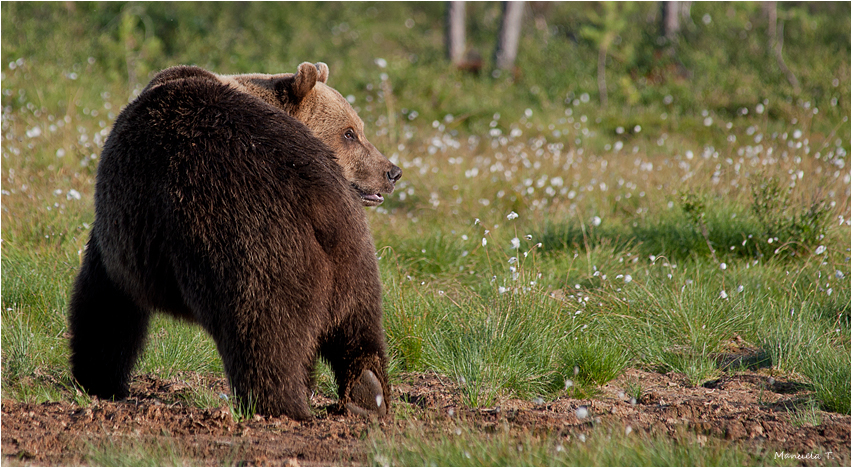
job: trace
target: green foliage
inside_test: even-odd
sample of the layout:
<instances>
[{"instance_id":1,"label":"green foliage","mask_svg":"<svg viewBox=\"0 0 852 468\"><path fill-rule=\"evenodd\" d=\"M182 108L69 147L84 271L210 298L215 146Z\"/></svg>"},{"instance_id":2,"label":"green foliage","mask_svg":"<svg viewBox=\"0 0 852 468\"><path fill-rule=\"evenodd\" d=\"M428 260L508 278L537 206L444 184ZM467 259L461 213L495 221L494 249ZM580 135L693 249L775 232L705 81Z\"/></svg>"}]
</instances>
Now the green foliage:
<instances>
[{"instance_id":1,"label":"green foliage","mask_svg":"<svg viewBox=\"0 0 852 468\"><path fill-rule=\"evenodd\" d=\"M508 292L485 298L476 298L472 301L449 309L447 314L452 313L451 319L439 321L429 337L430 351L429 366L457 379L468 404L475 407L492 405L497 397L509 390L523 396L545 392L554 365L553 345L566 331L562 325L553 302L544 297L539 290L531 293Z\"/></svg>"},{"instance_id":2,"label":"green foliage","mask_svg":"<svg viewBox=\"0 0 852 468\"><path fill-rule=\"evenodd\" d=\"M585 433L573 433L564 437L540 436L527 433L521 436L513 436L502 430L489 434L463 425L448 434L425 435L413 428L408 431L418 436L395 434L373 437L371 461L375 466L747 466L777 463L769 452L757 451L716 439L698 440L698 435L685 432L673 437L637 433L626 427L597 427Z\"/></svg>"},{"instance_id":3,"label":"green foliage","mask_svg":"<svg viewBox=\"0 0 852 468\"><path fill-rule=\"evenodd\" d=\"M141 373L156 373L164 378L168 378L182 371L198 372L203 373L224 371L213 340L199 327L189 327L172 318L161 315L156 315L150 324L148 342L137 369Z\"/></svg>"},{"instance_id":4,"label":"green foliage","mask_svg":"<svg viewBox=\"0 0 852 468\"><path fill-rule=\"evenodd\" d=\"M819 411L819 403L813 399L809 399L801 405L794 408L788 412L788 416L792 424L798 427L809 426L819 426L822 422L822 416Z\"/></svg>"},{"instance_id":5,"label":"green foliage","mask_svg":"<svg viewBox=\"0 0 852 468\"><path fill-rule=\"evenodd\" d=\"M752 201L751 209L763 229L762 238L773 239L777 245L789 246L792 253L814 250L826 235L831 214L830 207L818 191L812 195L812 200L803 205L792 203L791 196L792 190L788 187L783 187L778 179L772 177L767 179L757 177L752 182Z\"/></svg>"},{"instance_id":6,"label":"green foliage","mask_svg":"<svg viewBox=\"0 0 852 468\"><path fill-rule=\"evenodd\" d=\"M151 439L139 440L138 436L131 437L115 436L109 438L87 443L88 450L83 456L87 464L94 466L193 466L191 454L184 451L170 438Z\"/></svg>"},{"instance_id":7,"label":"green foliage","mask_svg":"<svg viewBox=\"0 0 852 468\"><path fill-rule=\"evenodd\" d=\"M183 401L192 406L200 408L217 408L226 403L224 395L218 393L212 389L201 386L193 386L189 392L183 394L182 397Z\"/></svg>"},{"instance_id":8,"label":"green foliage","mask_svg":"<svg viewBox=\"0 0 852 468\"><path fill-rule=\"evenodd\" d=\"M579 337L568 337L562 347L562 354L557 363L557 374L560 378L555 384L564 385L566 390L573 390L568 383L579 386L580 389L592 389L604 385L619 376L629 362L629 357L625 349L613 344L612 340L608 337L596 335L592 332L578 333Z\"/></svg>"},{"instance_id":9,"label":"green foliage","mask_svg":"<svg viewBox=\"0 0 852 468\"><path fill-rule=\"evenodd\" d=\"M849 365L852 360L852 354L850 354L847 341L845 349L833 347L826 347L813 349L813 356L802 364L801 371L812 383L814 387L816 400L820 402L820 406L826 411L850 414L850 382L852 382L852 373Z\"/></svg>"}]
</instances>

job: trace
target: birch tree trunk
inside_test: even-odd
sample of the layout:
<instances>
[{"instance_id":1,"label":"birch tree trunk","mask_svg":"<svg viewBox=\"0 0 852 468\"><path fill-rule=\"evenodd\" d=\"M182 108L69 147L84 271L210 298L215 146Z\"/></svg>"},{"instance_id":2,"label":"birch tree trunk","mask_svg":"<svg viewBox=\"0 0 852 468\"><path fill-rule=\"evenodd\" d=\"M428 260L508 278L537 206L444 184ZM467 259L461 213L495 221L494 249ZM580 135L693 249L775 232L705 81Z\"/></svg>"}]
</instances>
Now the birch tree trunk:
<instances>
[{"instance_id":1,"label":"birch tree trunk","mask_svg":"<svg viewBox=\"0 0 852 468\"><path fill-rule=\"evenodd\" d=\"M780 70L784 73L788 81L798 93L800 86L795 75L787 66L783 58L782 52L783 44L783 23L779 24L777 16L777 1L763 2L763 8L768 18L768 47L770 52L774 57Z\"/></svg>"},{"instance_id":2,"label":"birch tree trunk","mask_svg":"<svg viewBox=\"0 0 852 468\"><path fill-rule=\"evenodd\" d=\"M457 66L463 62L466 44L465 43L465 5L464 1L451 1L447 3L447 19L446 40L448 57L452 64Z\"/></svg>"},{"instance_id":3,"label":"birch tree trunk","mask_svg":"<svg viewBox=\"0 0 852 468\"><path fill-rule=\"evenodd\" d=\"M664 1L662 4L662 28L663 36L671 42L680 31L680 1Z\"/></svg>"},{"instance_id":4,"label":"birch tree trunk","mask_svg":"<svg viewBox=\"0 0 852 468\"><path fill-rule=\"evenodd\" d=\"M495 64L497 69L502 70L512 70L517 55L524 7L524 2L519 1L504 2L504 7L502 23L495 55Z\"/></svg>"}]
</instances>

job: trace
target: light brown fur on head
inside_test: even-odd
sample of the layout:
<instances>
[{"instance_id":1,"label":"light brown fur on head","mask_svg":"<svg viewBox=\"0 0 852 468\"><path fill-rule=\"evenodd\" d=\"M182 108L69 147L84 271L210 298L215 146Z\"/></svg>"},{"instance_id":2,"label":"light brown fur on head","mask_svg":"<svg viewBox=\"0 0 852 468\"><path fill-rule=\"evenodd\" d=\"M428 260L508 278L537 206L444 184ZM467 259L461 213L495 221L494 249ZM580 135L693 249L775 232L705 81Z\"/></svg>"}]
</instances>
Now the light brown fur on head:
<instances>
[{"instance_id":1,"label":"light brown fur on head","mask_svg":"<svg viewBox=\"0 0 852 468\"><path fill-rule=\"evenodd\" d=\"M251 94L284 111L306 125L314 135L334 152L345 176L361 195L362 203L368 206L377 206L383 202L382 194L392 193L396 182L401 176L401 170L372 145L366 137L363 122L345 98L338 92L325 84L329 75L329 68L323 63L313 64L306 62L299 65L298 73L273 75L257 74L217 76L222 82L242 91Z\"/></svg>"}]
</instances>

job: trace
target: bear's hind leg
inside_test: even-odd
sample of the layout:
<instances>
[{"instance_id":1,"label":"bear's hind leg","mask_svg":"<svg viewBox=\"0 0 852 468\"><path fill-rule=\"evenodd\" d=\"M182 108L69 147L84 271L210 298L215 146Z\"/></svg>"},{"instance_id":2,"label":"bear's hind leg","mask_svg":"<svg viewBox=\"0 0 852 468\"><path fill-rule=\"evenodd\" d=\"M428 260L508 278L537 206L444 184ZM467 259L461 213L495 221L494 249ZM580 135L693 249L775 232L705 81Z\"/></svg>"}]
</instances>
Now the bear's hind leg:
<instances>
[{"instance_id":1,"label":"bear's hind leg","mask_svg":"<svg viewBox=\"0 0 852 468\"><path fill-rule=\"evenodd\" d=\"M239 404L249 411L272 416L285 415L294 420L307 420L312 416L308 402L310 377L309 372L313 355L312 347L293 332L289 333L286 329L275 330L271 327L245 324L229 324L210 331L216 341L233 393ZM245 334L238 333L239 329L254 330ZM235 311L234 316L242 315Z\"/></svg>"},{"instance_id":2,"label":"bear's hind leg","mask_svg":"<svg viewBox=\"0 0 852 468\"><path fill-rule=\"evenodd\" d=\"M93 236L89 244L81 269L76 279L69 306L69 323L72 373L78 382L89 394L104 398L123 398L127 396L129 376L145 341L150 313L140 307L110 279L104 267L98 245Z\"/></svg>"}]
</instances>

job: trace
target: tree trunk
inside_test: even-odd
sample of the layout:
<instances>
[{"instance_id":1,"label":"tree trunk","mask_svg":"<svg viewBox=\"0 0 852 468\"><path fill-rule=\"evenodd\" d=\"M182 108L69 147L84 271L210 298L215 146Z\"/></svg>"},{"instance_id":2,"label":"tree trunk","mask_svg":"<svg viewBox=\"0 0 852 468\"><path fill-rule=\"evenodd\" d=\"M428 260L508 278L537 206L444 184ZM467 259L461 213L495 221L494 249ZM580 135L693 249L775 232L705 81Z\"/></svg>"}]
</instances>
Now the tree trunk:
<instances>
[{"instance_id":1,"label":"tree trunk","mask_svg":"<svg viewBox=\"0 0 852 468\"><path fill-rule=\"evenodd\" d=\"M512 70L517 55L524 7L524 2L520 1L511 1L509 2L504 2L504 7L502 23L495 55L495 64L497 69L502 70Z\"/></svg>"},{"instance_id":2,"label":"tree trunk","mask_svg":"<svg viewBox=\"0 0 852 468\"><path fill-rule=\"evenodd\" d=\"M448 57L452 64L457 66L463 62L465 50L465 5L464 1L451 1L447 3L447 26L446 35L447 51Z\"/></svg>"},{"instance_id":3,"label":"tree trunk","mask_svg":"<svg viewBox=\"0 0 852 468\"><path fill-rule=\"evenodd\" d=\"M664 1L662 4L662 35L671 42L680 30L680 20L681 14L679 1Z\"/></svg>"},{"instance_id":4,"label":"tree trunk","mask_svg":"<svg viewBox=\"0 0 852 468\"><path fill-rule=\"evenodd\" d=\"M599 49L597 69L597 80L601 107L606 107L608 100L606 85L605 69L606 59L608 51L609 40L606 36L601 42Z\"/></svg>"},{"instance_id":5,"label":"tree trunk","mask_svg":"<svg viewBox=\"0 0 852 468\"><path fill-rule=\"evenodd\" d=\"M767 32L768 36L768 48L770 52L774 57L780 70L784 73L788 81L798 93L800 86L795 75L787 66L783 58L782 52L783 44L783 23L778 24L777 11L777 1L769 1L763 3L763 8L767 15L768 19L768 27Z\"/></svg>"}]
</instances>

